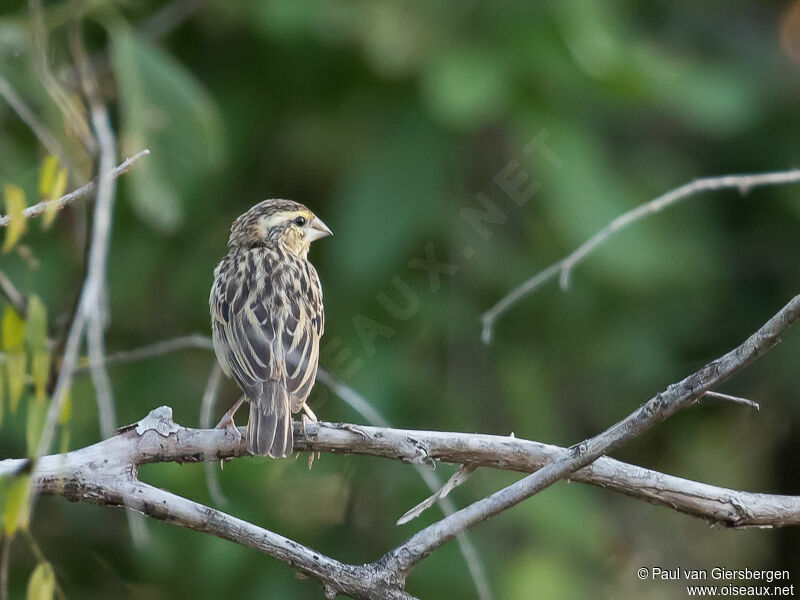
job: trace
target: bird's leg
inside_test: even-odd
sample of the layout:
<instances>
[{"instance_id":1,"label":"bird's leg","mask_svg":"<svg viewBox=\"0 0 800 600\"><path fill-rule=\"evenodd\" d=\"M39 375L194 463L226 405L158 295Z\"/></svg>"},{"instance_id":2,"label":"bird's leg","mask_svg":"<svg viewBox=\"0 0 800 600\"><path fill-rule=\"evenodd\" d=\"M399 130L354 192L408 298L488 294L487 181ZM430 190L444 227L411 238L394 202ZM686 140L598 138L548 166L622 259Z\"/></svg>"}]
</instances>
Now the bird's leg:
<instances>
[{"instance_id":1,"label":"bird's leg","mask_svg":"<svg viewBox=\"0 0 800 600\"><path fill-rule=\"evenodd\" d=\"M316 415L305 402L302 407L303 411L301 418L302 427L304 438L306 435L306 424L318 422ZM314 460L315 459L313 450L309 454L308 466L309 470L312 468ZM317 458L321 458L321 452L317 452Z\"/></svg>"},{"instance_id":2,"label":"bird's leg","mask_svg":"<svg viewBox=\"0 0 800 600\"><path fill-rule=\"evenodd\" d=\"M304 412L304 417L307 416L308 418L308 422L318 422L318 419L315 414L305 402L302 407L302 408Z\"/></svg>"},{"instance_id":3,"label":"bird's leg","mask_svg":"<svg viewBox=\"0 0 800 600\"><path fill-rule=\"evenodd\" d=\"M237 442L237 443L243 438L235 423L233 418L235 413L239 409L246 399L247 398L243 395L237 401L223 416L219 423L216 425L216 429L223 429L227 432L231 432ZM224 470L224 459L220 459L220 468Z\"/></svg>"},{"instance_id":4,"label":"bird's leg","mask_svg":"<svg viewBox=\"0 0 800 600\"><path fill-rule=\"evenodd\" d=\"M239 409L246 399L247 398L243 395L237 401L223 416L219 423L216 426L217 429L224 429L233 433L237 440L241 439L242 436L235 424L233 417L238 409Z\"/></svg>"}]
</instances>

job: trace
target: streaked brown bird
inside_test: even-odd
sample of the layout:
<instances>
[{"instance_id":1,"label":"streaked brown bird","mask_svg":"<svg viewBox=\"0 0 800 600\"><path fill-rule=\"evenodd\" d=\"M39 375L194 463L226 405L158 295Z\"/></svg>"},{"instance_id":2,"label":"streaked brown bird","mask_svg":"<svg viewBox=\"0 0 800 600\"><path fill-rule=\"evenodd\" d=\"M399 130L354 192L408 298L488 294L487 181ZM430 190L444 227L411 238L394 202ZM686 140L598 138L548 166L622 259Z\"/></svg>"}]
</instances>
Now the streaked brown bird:
<instances>
[{"instance_id":1,"label":"streaked brown bird","mask_svg":"<svg viewBox=\"0 0 800 600\"><path fill-rule=\"evenodd\" d=\"M215 352L224 372L235 381L245 394L225 415L219 426L234 427L233 415L245 399L251 403L247 431L247 447L251 453L275 458L290 456L293 446L291 414L304 410L304 419L317 419L305 403L314 384L318 365L320 339L324 330L324 311L321 285L316 270L307 258L311 242L333 234L331 230L304 205L289 200L271 199L257 204L234 221L228 242L228 253L216 268L210 296L210 308Z\"/></svg>"}]
</instances>

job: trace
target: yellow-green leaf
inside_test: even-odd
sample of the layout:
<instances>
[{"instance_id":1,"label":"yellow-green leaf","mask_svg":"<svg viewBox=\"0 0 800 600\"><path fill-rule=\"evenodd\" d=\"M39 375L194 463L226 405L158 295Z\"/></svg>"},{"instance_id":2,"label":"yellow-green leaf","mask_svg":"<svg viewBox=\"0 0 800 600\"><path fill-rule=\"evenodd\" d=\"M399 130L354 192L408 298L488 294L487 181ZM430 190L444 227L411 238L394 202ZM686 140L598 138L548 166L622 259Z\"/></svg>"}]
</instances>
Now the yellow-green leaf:
<instances>
[{"instance_id":1,"label":"yellow-green leaf","mask_svg":"<svg viewBox=\"0 0 800 600\"><path fill-rule=\"evenodd\" d=\"M31 352L38 352L46 349L47 333L47 315L45 306L38 296L32 294L28 300L27 309L27 320L25 324L25 338Z\"/></svg>"},{"instance_id":2,"label":"yellow-green leaf","mask_svg":"<svg viewBox=\"0 0 800 600\"><path fill-rule=\"evenodd\" d=\"M43 229L48 229L54 221L59 209L57 201L63 195L66 188L68 173L66 169L60 169L57 175L44 213L42 225Z\"/></svg>"},{"instance_id":3,"label":"yellow-green leaf","mask_svg":"<svg viewBox=\"0 0 800 600\"><path fill-rule=\"evenodd\" d=\"M8 305L5 309L0 324L2 327L2 348L7 351L21 347L25 337L25 323L12 306Z\"/></svg>"},{"instance_id":4,"label":"yellow-green leaf","mask_svg":"<svg viewBox=\"0 0 800 600\"><path fill-rule=\"evenodd\" d=\"M33 355L31 371L34 382L36 399L39 401L45 400L47 393L47 385L49 380L51 359L49 351L45 349L35 352Z\"/></svg>"},{"instance_id":5,"label":"yellow-green leaf","mask_svg":"<svg viewBox=\"0 0 800 600\"><path fill-rule=\"evenodd\" d=\"M60 430L60 453L65 454L69 451L70 439L71 435L69 425L64 425Z\"/></svg>"},{"instance_id":6,"label":"yellow-green leaf","mask_svg":"<svg viewBox=\"0 0 800 600\"><path fill-rule=\"evenodd\" d=\"M0 425L2 425L3 416L4 412L5 398L5 375L4 371L0 368Z\"/></svg>"},{"instance_id":7,"label":"yellow-green leaf","mask_svg":"<svg viewBox=\"0 0 800 600\"><path fill-rule=\"evenodd\" d=\"M64 395L59 415L58 424L61 426L66 425L70 421L71 417L72 407L71 393L69 390L64 393Z\"/></svg>"},{"instance_id":8,"label":"yellow-green leaf","mask_svg":"<svg viewBox=\"0 0 800 600\"><path fill-rule=\"evenodd\" d=\"M25 352L19 348L8 351L6 364L8 379L9 397L9 401L11 412L15 413L25 388L26 380L26 364L27 362Z\"/></svg>"},{"instance_id":9,"label":"yellow-green leaf","mask_svg":"<svg viewBox=\"0 0 800 600\"><path fill-rule=\"evenodd\" d=\"M55 590L55 574L49 562L40 562L32 573L28 583L26 600L52 600Z\"/></svg>"},{"instance_id":10,"label":"yellow-green leaf","mask_svg":"<svg viewBox=\"0 0 800 600\"><path fill-rule=\"evenodd\" d=\"M8 487L5 500L5 508L3 514L3 526L5 534L10 537L14 535L17 530L27 528L29 521L30 476L26 474L17 476L11 481Z\"/></svg>"},{"instance_id":11,"label":"yellow-green leaf","mask_svg":"<svg viewBox=\"0 0 800 600\"><path fill-rule=\"evenodd\" d=\"M13 185L7 184L4 188L4 192L7 215L9 218L9 222L6 228L6 235L2 250L3 254L9 252L16 244L26 229L27 222L23 212L26 206L25 195L22 189Z\"/></svg>"},{"instance_id":12,"label":"yellow-green leaf","mask_svg":"<svg viewBox=\"0 0 800 600\"><path fill-rule=\"evenodd\" d=\"M49 198L55 182L59 164L57 158L51 155L45 158L40 169L39 184L39 193L42 199Z\"/></svg>"},{"instance_id":13,"label":"yellow-green leaf","mask_svg":"<svg viewBox=\"0 0 800 600\"><path fill-rule=\"evenodd\" d=\"M28 413L26 427L26 439L29 456L33 456L37 449L45 424L49 403L45 401L37 401L28 402Z\"/></svg>"}]
</instances>

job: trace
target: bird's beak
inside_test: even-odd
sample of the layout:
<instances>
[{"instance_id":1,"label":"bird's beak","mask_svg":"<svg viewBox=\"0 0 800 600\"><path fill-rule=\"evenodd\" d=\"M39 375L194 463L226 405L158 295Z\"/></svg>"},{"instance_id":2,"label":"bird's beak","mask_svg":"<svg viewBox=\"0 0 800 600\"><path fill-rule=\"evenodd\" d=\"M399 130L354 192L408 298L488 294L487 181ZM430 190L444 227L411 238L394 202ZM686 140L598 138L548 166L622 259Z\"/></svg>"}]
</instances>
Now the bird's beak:
<instances>
[{"instance_id":1,"label":"bird's beak","mask_svg":"<svg viewBox=\"0 0 800 600\"><path fill-rule=\"evenodd\" d=\"M324 222L316 216L308 225L306 231L306 239L310 242L329 236L333 235L332 232Z\"/></svg>"}]
</instances>

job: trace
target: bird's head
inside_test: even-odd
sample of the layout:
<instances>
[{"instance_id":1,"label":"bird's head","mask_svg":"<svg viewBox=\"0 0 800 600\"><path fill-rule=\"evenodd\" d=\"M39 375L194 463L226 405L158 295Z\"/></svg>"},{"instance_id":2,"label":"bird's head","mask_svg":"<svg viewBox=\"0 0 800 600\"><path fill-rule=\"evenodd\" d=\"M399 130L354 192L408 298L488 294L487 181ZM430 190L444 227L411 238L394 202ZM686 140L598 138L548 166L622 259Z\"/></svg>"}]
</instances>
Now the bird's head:
<instances>
[{"instance_id":1,"label":"bird's head","mask_svg":"<svg viewBox=\"0 0 800 600\"><path fill-rule=\"evenodd\" d=\"M270 199L261 202L251 208L234 221L228 243L229 248L246 248L270 246L279 246L299 256L306 256L311 242L333 234L330 229L304 205L290 200Z\"/></svg>"}]
</instances>

